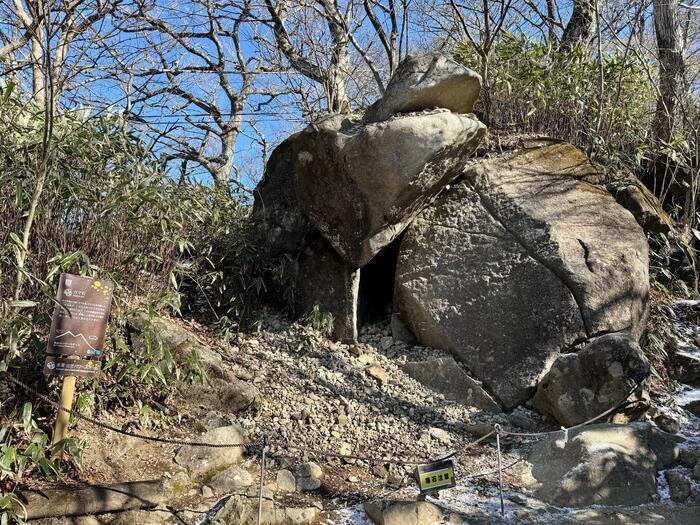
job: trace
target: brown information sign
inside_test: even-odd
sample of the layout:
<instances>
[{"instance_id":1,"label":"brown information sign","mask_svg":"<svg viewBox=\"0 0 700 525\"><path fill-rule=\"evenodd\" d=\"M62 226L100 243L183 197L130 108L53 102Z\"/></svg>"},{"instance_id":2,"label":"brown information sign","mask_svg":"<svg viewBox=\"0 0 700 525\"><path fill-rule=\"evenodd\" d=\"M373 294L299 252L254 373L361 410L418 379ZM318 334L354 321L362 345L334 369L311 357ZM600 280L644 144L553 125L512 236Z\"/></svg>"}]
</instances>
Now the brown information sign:
<instances>
[{"instance_id":1,"label":"brown information sign","mask_svg":"<svg viewBox=\"0 0 700 525\"><path fill-rule=\"evenodd\" d=\"M68 274L61 274L56 300L58 303L54 309L52 325L47 348L47 358L44 370L45 374L66 375L89 375L87 368L80 373L78 364L80 360L76 360L75 374L68 372L71 367L60 365L72 360L65 356L75 356L81 358L94 358L99 359L102 353L111 304L113 283L108 280L87 278ZM99 365L99 360L91 373L96 373Z\"/></svg>"}]
</instances>

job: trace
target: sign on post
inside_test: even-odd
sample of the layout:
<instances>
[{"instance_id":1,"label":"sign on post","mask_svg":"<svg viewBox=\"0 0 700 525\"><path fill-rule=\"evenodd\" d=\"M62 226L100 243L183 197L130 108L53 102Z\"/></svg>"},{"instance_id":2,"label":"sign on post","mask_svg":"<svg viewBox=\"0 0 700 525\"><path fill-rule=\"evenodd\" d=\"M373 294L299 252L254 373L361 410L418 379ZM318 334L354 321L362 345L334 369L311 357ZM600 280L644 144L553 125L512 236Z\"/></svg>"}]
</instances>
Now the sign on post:
<instances>
[{"instance_id":1,"label":"sign on post","mask_svg":"<svg viewBox=\"0 0 700 525\"><path fill-rule=\"evenodd\" d=\"M58 443L66 437L73 401L76 380L77 376L88 377L95 376L99 370L111 305L113 284L110 280L87 278L69 274L61 274L47 347L43 373L63 377L60 400L61 409L57 413L52 443Z\"/></svg>"},{"instance_id":2,"label":"sign on post","mask_svg":"<svg viewBox=\"0 0 700 525\"><path fill-rule=\"evenodd\" d=\"M76 375L87 376L96 374L99 369L99 360L102 354L112 298L113 283L108 280L88 278L62 273L56 299L57 303L54 309L52 325L46 352L47 356L43 373L50 375ZM96 359L97 366L85 365L87 359ZM68 356L80 357L75 361ZM75 374L70 373L71 369Z\"/></svg>"},{"instance_id":3,"label":"sign on post","mask_svg":"<svg viewBox=\"0 0 700 525\"><path fill-rule=\"evenodd\" d=\"M421 494L426 494L449 488L455 487L456 483L454 473L454 464L452 460L443 460L437 462L418 466L416 472L419 488Z\"/></svg>"}]
</instances>

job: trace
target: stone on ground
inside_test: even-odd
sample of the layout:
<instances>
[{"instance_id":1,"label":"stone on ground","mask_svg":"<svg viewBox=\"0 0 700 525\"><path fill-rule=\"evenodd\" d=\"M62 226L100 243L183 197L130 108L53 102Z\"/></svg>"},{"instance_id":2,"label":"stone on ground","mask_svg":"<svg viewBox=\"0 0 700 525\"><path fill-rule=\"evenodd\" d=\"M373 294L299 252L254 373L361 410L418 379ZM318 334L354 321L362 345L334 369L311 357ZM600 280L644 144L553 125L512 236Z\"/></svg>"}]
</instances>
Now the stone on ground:
<instances>
[{"instance_id":1,"label":"stone on ground","mask_svg":"<svg viewBox=\"0 0 700 525\"><path fill-rule=\"evenodd\" d=\"M232 465L212 477L206 485L213 491L215 495L220 495L253 485L253 478L249 472L237 465Z\"/></svg>"},{"instance_id":2,"label":"stone on ground","mask_svg":"<svg viewBox=\"0 0 700 525\"><path fill-rule=\"evenodd\" d=\"M653 420L660 429L664 431L669 433L674 434L678 433L680 429L680 422L678 419L665 414L660 414L653 419Z\"/></svg>"},{"instance_id":3,"label":"stone on ground","mask_svg":"<svg viewBox=\"0 0 700 525\"><path fill-rule=\"evenodd\" d=\"M548 503L563 507L583 507L591 505L639 505L653 502L656 492L656 472L673 464L678 458L678 450L674 438L648 423L637 423L629 425L597 424L570 432L568 442L563 442L562 433L537 442L528 457L531 468L532 479L525 480L538 498Z\"/></svg>"},{"instance_id":4,"label":"stone on ground","mask_svg":"<svg viewBox=\"0 0 700 525\"><path fill-rule=\"evenodd\" d=\"M190 477L198 481L207 481L215 475L233 464L240 463L244 451L243 447L214 448L205 447L182 446L175 456L175 462L186 469ZM246 443L243 430L237 424L213 429L192 440L201 443L224 444Z\"/></svg>"},{"instance_id":5,"label":"stone on ground","mask_svg":"<svg viewBox=\"0 0 700 525\"><path fill-rule=\"evenodd\" d=\"M433 504L425 501L406 502L370 501L364 504L365 511L368 516L375 525L431 525L442 518L442 512L440 508Z\"/></svg>"},{"instance_id":6,"label":"stone on ground","mask_svg":"<svg viewBox=\"0 0 700 525\"><path fill-rule=\"evenodd\" d=\"M307 492L316 490L320 488L322 483L322 479L324 474L322 468L317 464L313 462L306 462L299 466L296 471L296 490L303 492Z\"/></svg>"},{"instance_id":7,"label":"stone on ground","mask_svg":"<svg viewBox=\"0 0 700 525\"><path fill-rule=\"evenodd\" d=\"M612 183L607 186L608 191L612 194L616 201L630 211L643 229L648 232L661 233L667 234L673 230L673 222L663 208L657 197L636 178L632 176L625 180Z\"/></svg>"},{"instance_id":8,"label":"stone on ground","mask_svg":"<svg viewBox=\"0 0 700 525\"><path fill-rule=\"evenodd\" d=\"M500 412L500 405L485 391L480 383L469 376L459 364L451 356L427 361L413 362L408 362L401 367L404 372L417 381L434 390L443 394L447 400L448 399L489 412Z\"/></svg>"},{"instance_id":9,"label":"stone on ground","mask_svg":"<svg viewBox=\"0 0 700 525\"><path fill-rule=\"evenodd\" d=\"M643 231L631 215L605 191L578 179L590 175L592 167L582 152L569 144L556 143L520 151L513 155L466 166L467 181L455 185L415 218L401 240L396 273L394 306L423 345L452 351L508 410L526 400L559 354L600 333L627 331L637 340L645 327L648 292L648 245Z\"/></svg>"},{"instance_id":10,"label":"stone on ground","mask_svg":"<svg viewBox=\"0 0 700 525\"><path fill-rule=\"evenodd\" d=\"M382 98L369 107L364 117L364 122L375 122L385 120L399 113L406 113L438 108L445 108L457 113L472 113L474 104L480 95L481 78L478 74L456 62L449 55L437 54L409 55L397 68Z\"/></svg>"},{"instance_id":11,"label":"stone on ground","mask_svg":"<svg viewBox=\"0 0 700 525\"><path fill-rule=\"evenodd\" d=\"M464 159L473 153L485 135L486 127L473 116L460 115L443 110L430 113L405 115L387 121L362 125L343 116L329 117L306 128L294 142L294 172L299 203L306 216L347 263L356 268L362 267L402 232L414 216L449 182L460 175Z\"/></svg>"},{"instance_id":12,"label":"stone on ground","mask_svg":"<svg viewBox=\"0 0 700 525\"><path fill-rule=\"evenodd\" d=\"M668 485L670 497L672 501L679 502L684 502L691 496L691 489L690 482L683 473L675 470L668 470L664 472L665 479Z\"/></svg>"},{"instance_id":13,"label":"stone on ground","mask_svg":"<svg viewBox=\"0 0 700 525\"><path fill-rule=\"evenodd\" d=\"M606 334L591 341L580 351L563 355L557 359L539 384L533 402L536 408L542 412L552 415L558 422L567 427L573 426L586 421L614 407L628 398L631 390L645 379L650 374L650 365L638 344L626 334ZM643 399L641 386L635 394L629 397L630 401Z\"/></svg>"}]
</instances>

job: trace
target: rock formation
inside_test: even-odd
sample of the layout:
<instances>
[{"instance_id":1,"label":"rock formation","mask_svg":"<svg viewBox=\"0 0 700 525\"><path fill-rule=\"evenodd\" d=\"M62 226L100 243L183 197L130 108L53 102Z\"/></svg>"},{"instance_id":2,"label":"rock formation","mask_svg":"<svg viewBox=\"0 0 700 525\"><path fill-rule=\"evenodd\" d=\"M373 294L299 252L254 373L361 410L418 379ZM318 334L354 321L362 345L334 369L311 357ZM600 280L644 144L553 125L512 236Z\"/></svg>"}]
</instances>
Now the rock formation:
<instances>
[{"instance_id":1,"label":"rock formation","mask_svg":"<svg viewBox=\"0 0 700 525\"><path fill-rule=\"evenodd\" d=\"M555 505L570 507L581 507L591 505L638 505L652 502L656 492L655 477L658 470L669 467L678 459L679 451L673 437L648 424L614 425L604 424L589 426L570 433L566 442L559 435L537 442L528 458L532 468L529 484L538 498Z\"/></svg>"},{"instance_id":2,"label":"rock formation","mask_svg":"<svg viewBox=\"0 0 700 525\"><path fill-rule=\"evenodd\" d=\"M294 174L298 199L304 213L344 260L353 267L361 268L403 231L412 218L448 183L460 174L463 159L473 153L485 135L485 126L472 116L437 110L432 112L397 116L385 121L362 125L341 115L328 118L305 129L294 142Z\"/></svg>"},{"instance_id":3,"label":"rock formation","mask_svg":"<svg viewBox=\"0 0 700 525\"><path fill-rule=\"evenodd\" d=\"M644 232L633 216L602 187L603 175L578 147L548 138L526 142L515 152L477 160L470 159L485 135L485 127L470 113L479 91L480 76L444 56L428 55L407 58L397 70L383 98L368 108L363 118L336 114L314 123L281 144L271 156L264 178L256 190L254 213L263 220L272 253L293 259L298 315L316 306L334 316L334 338L349 341L357 338L360 293L370 265L391 253L383 280L393 280L393 325L400 339L451 352L463 366L438 360L405 365L409 375L449 397L485 410L509 410L527 401L555 362L551 378L574 359L566 356L600 335L625 332L633 349L645 329L648 292L648 248ZM603 407L620 393L606 390L611 384L621 388L642 373L644 360L632 351L620 378L603 377L598 385L581 378L575 385L579 392L590 387L594 399L586 402L582 415ZM556 399L547 399L551 381L541 386L539 408L565 422L574 417L560 402L573 392L557 391ZM649 214L636 214L638 221L647 226ZM627 203L625 190L618 188L618 199Z\"/></svg>"},{"instance_id":4,"label":"rock formation","mask_svg":"<svg viewBox=\"0 0 700 525\"><path fill-rule=\"evenodd\" d=\"M648 250L645 236L631 214L618 205L608 193L580 179L591 174L593 168L580 150L568 144L554 143L466 167L466 180L448 191L414 220L402 240L397 265L394 307L424 345L450 350L510 409L529 398L535 386L559 354L600 333L629 331L638 339L644 328L648 290Z\"/></svg>"}]
</instances>

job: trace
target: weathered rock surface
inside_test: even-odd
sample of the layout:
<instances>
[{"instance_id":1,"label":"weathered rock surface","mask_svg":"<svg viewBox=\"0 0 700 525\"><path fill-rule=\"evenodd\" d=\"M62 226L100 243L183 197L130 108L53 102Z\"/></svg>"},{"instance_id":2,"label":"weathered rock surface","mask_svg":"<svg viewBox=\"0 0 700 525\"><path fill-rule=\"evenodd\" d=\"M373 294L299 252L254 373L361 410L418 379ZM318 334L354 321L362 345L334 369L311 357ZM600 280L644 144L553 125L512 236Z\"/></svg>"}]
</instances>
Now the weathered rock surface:
<instances>
[{"instance_id":1,"label":"weathered rock surface","mask_svg":"<svg viewBox=\"0 0 700 525\"><path fill-rule=\"evenodd\" d=\"M481 78L477 73L461 65L448 56L441 54L427 54L425 55L410 55L398 66L382 98L369 107L364 118L365 122L383 121L398 113L406 113L438 108L445 108L457 113L472 113L474 104L480 95Z\"/></svg>"},{"instance_id":2,"label":"weathered rock surface","mask_svg":"<svg viewBox=\"0 0 700 525\"><path fill-rule=\"evenodd\" d=\"M212 490L215 495L221 495L229 492L247 487L253 485L253 478L249 472L237 465L232 465L215 475L208 481L207 486Z\"/></svg>"},{"instance_id":3,"label":"weathered rock surface","mask_svg":"<svg viewBox=\"0 0 700 525\"><path fill-rule=\"evenodd\" d=\"M182 446L175 456L175 462L186 469L190 477L198 481L206 481L233 464L239 463L243 456L243 447L216 448L189 446ZM245 436L243 430L236 425L216 428L205 433L192 440L203 443L224 444L240 444L245 443Z\"/></svg>"},{"instance_id":4,"label":"weathered rock surface","mask_svg":"<svg viewBox=\"0 0 700 525\"><path fill-rule=\"evenodd\" d=\"M645 186L639 180L632 176L626 180L609 184L607 188L619 204L623 206L632 213L636 220L645 231L666 234L673 230L673 222L663 208L657 197Z\"/></svg>"},{"instance_id":5,"label":"weathered rock surface","mask_svg":"<svg viewBox=\"0 0 700 525\"><path fill-rule=\"evenodd\" d=\"M557 359L539 384L533 400L535 407L542 412L552 415L563 425L568 427L584 422L613 407L625 400L633 388L644 380L650 374L650 366L639 345L626 334L606 334L591 341L580 351L563 355ZM629 400L642 400L641 387Z\"/></svg>"},{"instance_id":6,"label":"weathered rock surface","mask_svg":"<svg viewBox=\"0 0 700 525\"><path fill-rule=\"evenodd\" d=\"M233 494L215 516L213 523L224 525L253 525L257 523L258 509L258 489L254 487L250 488ZM267 525L284 525L282 524L305 525L315 523L320 511L315 507L288 507L274 500L274 495L267 488L263 492L261 523Z\"/></svg>"},{"instance_id":7,"label":"weathered rock surface","mask_svg":"<svg viewBox=\"0 0 700 525\"><path fill-rule=\"evenodd\" d=\"M664 472L665 479L668 485L670 497L672 501L683 502L689 498L691 494L691 489L690 482L682 472L675 470L668 470Z\"/></svg>"},{"instance_id":8,"label":"weathered rock surface","mask_svg":"<svg viewBox=\"0 0 700 525\"><path fill-rule=\"evenodd\" d=\"M299 203L304 213L344 260L354 267L361 267L400 234L411 220L446 184L459 175L463 162L478 146L485 134L486 127L472 116L460 115L443 110L430 113L405 115L387 121L362 125L341 115L327 118L306 128L294 142L294 172Z\"/></svg>"},{"instance_id":9,"label":"weathered rock surface","mask_svg":"<svg viewBox=\"0 0 700 525\"><path fill-rule=\"evenodd\" d=\"M365 511L368 516L375 525L430 525L441 520L442 516L442 512L440 508L433 504L425 501L407 502L370 501L364 504Z\"/></svg>"},{"instance_id":10,"label":"weathered rock surface","mask_svg":"<svg viewBox=\"0 0 700 525\"><path fill-rule=\"evenodd\" d=\"M173 320L163 317L150 318L145 315L139 315L129 319L137 351L145 351L146 344L153 348L161 346L181 363L186 362L193 354L198 359L207 375L207 383L199 381L175 383L176 391L187 403L221 409L229 413L241 411L249 407L260 394L258 390L253 384L236 378L224 364L222 356L211 348L201 343L192 332ZM164 364L160 367L165 375L173 375L173 371Z\"/></svg>"},{"instance_id":11,"label":"weathered rock surface","mask_svg":"<svg viewBox=\"0 0 700 525\"><path fill-rule=\"evenodd\" d=\"M277 256L296 252L307 244L307 237L313 234L314 229L300 208L294 185L293 157L294 143L298 133L287 138L272 151L265 167L263 178L254 190L253 216L264 223L266 239L272 256Z\"/></svg>"},{"instance_id":12,"label":"weathered rock surface","mask_svg":"<svg viewBox=\"0 0 700 525\"><path fill-rule=\"evenodd\" d=\"M443 394L448 399L489 412L500 412L500 405L485 391L480 383L469 376L453 358L447 357L433 360L417 362L408 362L401 367L409 376L432 389Z\"/></svg>"},{"instance_id":13,"label":"weathered rock surface","mask_svg":"<svg viewBox=\"0 0 700 525\"><path fill-rule=\"evenodd\" d=\"M646 422L629 425L602 424L589 426L570 432L568 442L564 442L560 435L536 442L528 458L531 465L533 479L529 481L537 497L548 503L565 507L582 507L595 504L602 505L637 505L652 502L656 491L655 476L657 471L673 464L678 458L679 451L672 436L661 431Z\"/></svg>"},{"instance_id":14,"label":"weathered rock surface","mask_svg":"<svg viewBox=\"0 0 700 525\"><path fill-rule=\"evenodd\" d=\"M295 264L294 279L296 284L295 293L296 310L301 315L306 315L317 305L321 313L330 313L333 317L333 338L338 341L351 342L357 340L358 303L360 272L341 260L326 240L317 233L307 243L306 248L298 256Z\"/></svg>"},{"instance_id":15,"label":"weathered rock surface","mask_svg":"<svg viewBox=\"0 0 700 525\"><path fill-rule=\"evenodd\" d=\"M297 316L307 315L316 305L321 312L332 314L334 320L332 336L339 341L355 341L357 336L357 313L359 273L340 258L310 222L299 205L295 185L293 151L297 135L293 135L280 144L272 153L266 167L264 177L255 190L253 214L262 224L271 257L291 256L292 262L289 269L295 290L293 307ZM280 283L279 289L273 292L279 303L286 290L282 289L289 283Z\"/></svg>"},{"instance_id":16,"label":"weathered rock surface","mask_svg":"<svg viewBox=\"0 0 700 525\"><path fill-rule=\"evenodd\" d=\"M47 517L73 516L93 513L97 514L134 509L148 508L167 502L172 496L165 483L160 480L153 481L142 481L103 485L88 486L75 489L70 488L46 489L35 491L24 491L19 498L23 505L16 504L14 508L18 515L30 520Z\"/></svg>"},{"instance_id":17,"label":"weathered rock surface","mask_svg":"<svg viewBox=\"0 0 700 525\"><path fill-rule=\"evenodd\" d=\"M590 175L592 167L580 150L568 144L556 143L466 167L467 181L457 184L416 217L402 239L397 266L394 305L422 344L452 351L508 409L530 398L531 392L557 356L578 343L604 332L629 331L636 340L645 326L648 291L648 249L645 235L630 213L617 204L607 192L578 179Z\"/></svg>"}]
</instances>

